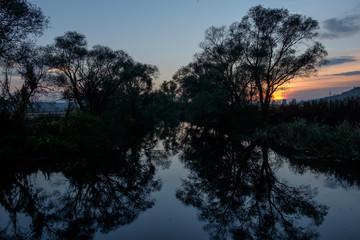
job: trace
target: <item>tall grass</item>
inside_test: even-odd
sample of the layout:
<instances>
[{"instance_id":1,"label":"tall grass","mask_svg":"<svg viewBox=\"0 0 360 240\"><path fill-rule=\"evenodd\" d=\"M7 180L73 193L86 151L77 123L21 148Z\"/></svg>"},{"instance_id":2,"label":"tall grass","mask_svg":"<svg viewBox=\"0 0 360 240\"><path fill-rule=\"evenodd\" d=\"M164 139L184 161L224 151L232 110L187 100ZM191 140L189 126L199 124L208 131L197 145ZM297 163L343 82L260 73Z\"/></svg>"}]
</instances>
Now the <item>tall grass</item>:
<instances>
[{"instance_id":1,"label":"tall grass","mask_svg":"<svg viewBox=\"0 0 360 240\"><path fill-rule=\"evenodd\" d=\"M326 124L315 123L309 122L303 119L299 119L292 122L274 125L268 127L266 137L276 147L277 147L318 157L322 157L335 158L343 160L360 160L360 129L358 123L351 123L347 121L344 121L335 126L331 126Z\"/></svg>"}]
</instances>

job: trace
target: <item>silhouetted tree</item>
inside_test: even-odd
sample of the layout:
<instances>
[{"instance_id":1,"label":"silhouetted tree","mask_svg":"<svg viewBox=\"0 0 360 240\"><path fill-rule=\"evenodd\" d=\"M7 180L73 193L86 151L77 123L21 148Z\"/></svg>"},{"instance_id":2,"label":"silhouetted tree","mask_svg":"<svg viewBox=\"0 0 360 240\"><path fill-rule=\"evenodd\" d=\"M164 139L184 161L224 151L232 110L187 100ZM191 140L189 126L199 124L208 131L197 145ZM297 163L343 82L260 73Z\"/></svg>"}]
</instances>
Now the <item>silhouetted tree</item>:
<instances>
[{"instance_id":1,"label":"silhouetted tree","mask_svg":"<svg viewBox=\"0 0 360 240\"><path fill-rule=\"evenodd\" d=\"M0 0L0 67L1 71L0 82L0 87L2 94L0 97L0 112L1 120L0 124L4 136L11 129L22 127L13 122L15 114L17 120L19 116L23 116L25 110L31 102L30 100L38 89L39 82L42 77L39 77L36 61L32 55L35 51L28 51L34 36L40 36L48 24L48 20L39 8L25 0ZM24 81L22 86L11 85L11 73L20 73ZM14 86L17 87L14 93ZM10 126L12 123L15 126Z\"/></svg>"},{"instance_id":2,"label":"silhouetted tree","mask_svg":"<svg viewBox=\"0 0 360 240\"><path fill-rule=\"evenodd\" d=\"M13 54L16 53L17 49L24 43L30 41L30 36L37 36L41 35L48 24L48 19L44 16L42 12L39 8L25 0L0 0L0 60L3 60L4 58L11 59Z\"/></svg>"},{"instance_id":3,"label":"silhouetted tree","mask_svg":"<svg viewBox=\"0 0 360 240\"><path fill-rule=\"evenodd\" d=\"M205 31L205 39L200 45L203 51L195 55L195 60L187 66L182 68L173 77L180 85L182 96L191 101L199 94L210 87L210 96L221 90L224 97L230 105L243 105L257 99L260 104L264 118L267 119L268 108L273 95L279 88L292 79L299 77L306 77L315 73L327 54L322 44L316 41L318 25L317 21L298 14L294 14L284 9L270 9L259 6L250 9L247 15L243 17L242 22L236 22L228 27L212 27Z\"/></svg>"},{"instance_id":4,"label":"silhouetted tree","mask_svg":"<svg viewBox=\"0 0 360 240\"><path fill-rule=\"evenodd\" d=\"M49 57L49 65L56 70L54 80L55 84L64 90L64 99L74 100L81 110L90 113L98 113L104 110L110 99L116 96L120 98L126 95L134 95L134 91L139 94L151 90L153 77L155 77L158 71L155 66L148 65L135 62L128 54L123 51L115 51L107 47L96 45L90 51L86 47L87 43L84 35L74 32L67 32L65 35L55 38L55 44L48 47L51 53Z\"/></svg>"},{"instance_id":5,"label":"silhouetted tree","mask_svg":"<svg viewBox=\"0 0 360 240\"><path fill-rule=\"evenodd\" d=\"M177 97L178 87L176 83L177 82L171 81L164 81L161 85L159 90L168 96L174 101L175 101Z\"/></svg>"},{"instance_id":6,"label":"silhouetted tree","mask_svg":"<svg viewBox=\"0 0 360 240\"><path fill-rule=\"evenodd\" d=\"M185 109L185 120L194 124L212 127L215 125L221 125L222 121L221 121L227 111L231 110L233 106L229 105L229 101L231 94L225 86L224 88L222 72L216 68L216 66L210 63L194 62L181 69L174 75L174 79L179 85L180 102Z\"/></svg>"},{"instance_id":7,"label":"silhouetted tree","mask_svg":"<svg viewBox=\"0 0 360 240\"><path fill-rule=\"evenodd\" d=\"M232 24L229 29L230 35L239 40L243 48L242 57L243 64L242 68L250 76L256 87L259 99L264 116L267 117L267 113L270 102L273 95L281 86L293 79L299 77L306 77L316 72L322 62L327 54L322 44L316 41L318 25L317 21L299 14L291 13L287 10L283 9L273 9L257 6L250 9L247 16L243 17L242 22Z\"/></svg>"},{"instance_id":8,"label":"silhouetted tree","mask_svg":"<svg viewBox=\"0 0 360 240\"><path fill-rule=\"evenodd\" d=\"M36 101L36 97L41 93L44 93L48 85L47 78L48 69L46 61L46 56L47 54L44 48L34 46L30 44L26 44L21 46L16 53L13 54L13 59L4 62L4 80L0 82L2 89L2 96L7 102L6 110L17 119L23 119L26 111L33 106ZM21 77L16 82L12 81L13 75Z\"/></svg>"},{"instance_id":9,"label":"silhouetted tree","mask_svg":"<svg viewBox=\"0 0 360 240\"><path fill-rule=\"evenodd\" d=\"M154 120L158 123L162 124L165 126L169 126L176 127L181 120L182 116L181 117L182 112L180 108L180 105L178 101L177 92L177 84L173 81L164 81L161 85L159 90L153 91L150 95L148 109L152 112Z\"/></svg>"}]
</instances>

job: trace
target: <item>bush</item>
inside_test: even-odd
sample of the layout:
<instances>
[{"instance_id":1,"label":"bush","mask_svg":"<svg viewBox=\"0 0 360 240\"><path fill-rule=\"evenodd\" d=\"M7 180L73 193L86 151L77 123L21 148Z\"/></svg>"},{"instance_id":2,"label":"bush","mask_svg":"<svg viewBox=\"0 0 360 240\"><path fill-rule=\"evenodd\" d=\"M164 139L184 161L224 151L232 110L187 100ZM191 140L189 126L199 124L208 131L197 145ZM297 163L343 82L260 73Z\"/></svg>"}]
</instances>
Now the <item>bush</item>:
<instances>
[{"instance_id":1,"label":"bush","mask_svg":"<svg viewBox=\"0 0 360 240\"><path fill-rule=\"evenodd\" d=\"M350 124L349 122L345 121L334 127L325 124L315 123L310 123L305 120L301 119L293 122L280 124L270 127L266 130L267 134L266 135L274 146L279 147L293 151L300 152L319 157L333 157L345 160L351 160L356 159L360 160L360 154L359 150L360 142L360 129L358 124Z\"/></svg>"},{"instance_id":2,"label":"bush","mask_svg":"<svg viewBox=\"0 0 360 240\"><path fill-rule=\"evenodd\" d=\"M77 113L62 120L60 126L59 125L60 138L65 141L72 145L76 148L80 150L84 150L94 148L98 148L104 145L109 141L108 136L108 130L104 121L101 117L90 114L84 113Z\"/></svg>"},{"instance_id":3,"label":"bush","mask_svg":"<svg viewBox=\"0 0 360 240\"><path fill-rule=\"evenodd\" d=\"M24 150L24 154L31 153L38 155L49 155L61 153L69 153L102 147L108 142L108 131L103 119L94 115L83 113L77 113L68 117L59 119L50 118L36 119L28 122L26 139L24 143L25 148Z\"/></svg>"}]
</instances>

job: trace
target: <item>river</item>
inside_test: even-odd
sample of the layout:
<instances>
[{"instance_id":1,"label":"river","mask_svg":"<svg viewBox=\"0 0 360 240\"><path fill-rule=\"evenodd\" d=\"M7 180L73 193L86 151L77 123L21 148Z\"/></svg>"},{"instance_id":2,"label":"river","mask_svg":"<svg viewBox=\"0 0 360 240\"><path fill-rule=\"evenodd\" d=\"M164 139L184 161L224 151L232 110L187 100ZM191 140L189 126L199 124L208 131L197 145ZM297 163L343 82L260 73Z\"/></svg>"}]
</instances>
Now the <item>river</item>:
<instances>
[{"instance_id":1,"label":"river","mask_svg":"<svg viewBox=\"0 0 360 240\"><path fill-rule=\"evenodd\" d=\"M163 140L152 141L116 154L94 155L83 157L76 156L72 159L51 161L47 159L34 160L30 163L19 163L2 167L1 174L0 205L0 239L214 239L360 239L360 202L359 175L339 163L332 166L323 161L309 159L305 160L294 160L277 153L268 147L233 141L225 136L187 134L175 148L166 147Z\"/></svg>"}]
</instances>

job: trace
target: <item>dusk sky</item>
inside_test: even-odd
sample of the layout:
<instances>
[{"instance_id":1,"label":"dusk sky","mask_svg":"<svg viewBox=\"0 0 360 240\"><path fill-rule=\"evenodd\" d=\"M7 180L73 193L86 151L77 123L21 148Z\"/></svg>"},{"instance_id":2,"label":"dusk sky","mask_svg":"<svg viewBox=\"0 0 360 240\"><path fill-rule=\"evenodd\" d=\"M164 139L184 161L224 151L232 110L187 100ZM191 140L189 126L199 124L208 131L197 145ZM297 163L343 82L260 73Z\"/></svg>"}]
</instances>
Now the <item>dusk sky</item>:
<instances>
[{"instance_id":1,"label":"dusk sky","mask_svg":"<svg viewBox=\"0 0 360 240\"><path fill-rule=\"evenodd\" d=\"M332 0L266 0L262 1L252 0L111 0L63 0L59 1L39 0L28 0L41 8L44 14L50 18L50 26L38 41L39 46L53 43L55 37L63 35L66 31L76 31L85 35L90 49L95 44L108 46L115 50L124 50L136 61L157 66L160 71L160 77L155 81L157 85L165 80L171 80L174 73L181 67L191 62L195 53L200 52L199 43L203 40L205 30L211 26L229 25L234 22L241 20L251 7L258 5L273 8L282 8L314 18L319 22L321 35L320 40L325 46L328 53L329 62L328 66L322 67L317 76L306 79L294 79L286 86L287 90L275 97L282 98L304 100L328 96L330 92L334 95L360 85L360 5L359 0L336 1Z\"/></svg>"}]
</instances>

